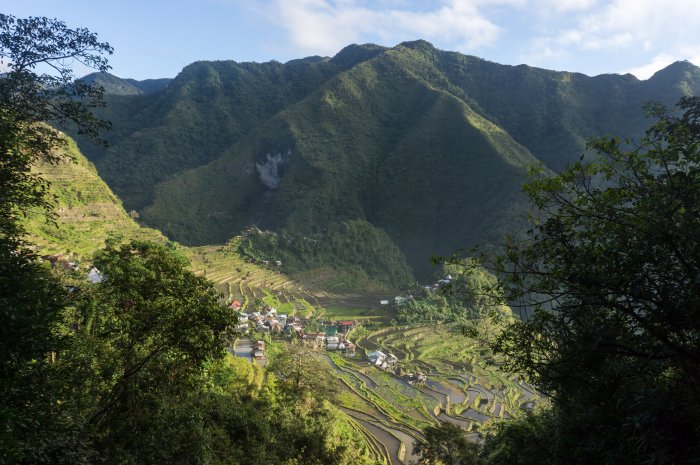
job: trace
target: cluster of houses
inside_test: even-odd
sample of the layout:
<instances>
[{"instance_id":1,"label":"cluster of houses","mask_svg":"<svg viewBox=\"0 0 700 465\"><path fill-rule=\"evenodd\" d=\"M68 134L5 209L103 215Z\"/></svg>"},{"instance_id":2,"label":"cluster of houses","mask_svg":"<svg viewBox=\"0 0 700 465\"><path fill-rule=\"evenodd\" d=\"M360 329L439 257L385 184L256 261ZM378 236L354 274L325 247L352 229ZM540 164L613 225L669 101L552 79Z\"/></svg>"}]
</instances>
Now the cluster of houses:
<instances>
[{"instance_id":1,"label":"cluster of houses","mask_svg":"<svg viewBox=\"0 0 700 465\"><path fill-rule=\"evenodd\" d=\"M347 332L354 327L354 322L348 321L345 321L332 325L325 326L324 330L318 332L305 334L303 337L308 341L313 343L319 347L322 347L329 351L339 351L351 356L355 355L356 346L346 336Z\"/></svg>"},{"instance_id":2,"label":"cluster of houses","mask_svg":"<svg viewBox=\"0 0 700 465\"><path fill-rule=\"evenodd\" d=\"M317 332L308 332L304 329L311 323L310 319L302 318L278 313L276 309L267 305L262 310L248 313L242 310L242 305L239 300L234 300L228 305L238 312L238 331L243 333L252 330L261 333L284 335L291 337L292 335L330 351L339 351L354 356L355 352L355 345L350 341L346 339L346 334L357 324L353 321L327 322L316 322L324 330ZM257 346L263 341L257 341L255 351L260 350L264 359L264 345L258 350Z\"/></svg>"},{"instance_id":3,"label":"cluster of houses","mask_svg":"<svg viewBox=\"0 0 700 465\"><path fill-rule=\"evenodd\" d=\"M295 335L308 343L329 351L338 351L350 356L355 356L356 346L347 337L347 333L356 326L356 322L352 321L326 322L315 322L320 331L305 331L305 327L310 324L311 320L277 313L276 309L266 305L261 311L248 313L243 311L240 301L235 300L229 305L238 312L239 320L239 329L242 333L253 329L259 333L275 333L288 336ZM366 353L369 363L379 368L393 373L412 384L426 382L426 375L419 373L404 373L399 364L399 358L390 353L386 354L378 350ZM261 361L265 360L265 342L257 339L252 348L252 355L255 360Z\"/></svg>"},{"instance_id":4,"label":"cluster of houses","mask_svg":"<svg viewBox=\"0 0 700 465\"><path fill-rule=\"evenodd\" d=\"M296 325L300 325L300 320L294 316L290 318L285 314L278 314L276 309L267 306L260 311L248 313L241 311L241 305L239 301L235 300L229 305L233 308L238 311L238 325L237 329L241 332L245 332L251 329L264 333L280 333L284 331L290 331Z\"/></svg>"},{"instance_id":5,"label":"cluster of houses","mask_svg":"<svg viewBox=\"0 0 700 465\"><path fill-rule=\"evenodd\" d=\"M265 360L265 345L264 341L260 340L258 340L254 345L252 350L253 352L253 358L256 360Z\"/></svg>"},{"instance_id":6,"label":"cluster of houses","mask_svg":"<svg viewBox=\"0 0 700 465\"><path fill-rule=\"evenodd\" d=\"M380 300L380 306L388 306L393 304L396 307L400 306L414 298L410 293L406 295L395 296L393 300L389 299L384 299ZM454 277L448 274L443 278L439 280L431 285L427 285L423 286L427 291L431 292L451 284Z\"/></svg>"},{"instance_id":7,"label":"cluster of houses","mask_svg":"<svg viewBox=\"0 0 700 465\"><path fill-rule=\"evenodd\" d=\"M402 370L398 363L399 359L391 353L386 354L378 350L366 353L369 363L379 368L393 373L402 378L410 384L424 383L427 379L427 375L420 373L407 373Z\"/></svg>"}]
</instances>

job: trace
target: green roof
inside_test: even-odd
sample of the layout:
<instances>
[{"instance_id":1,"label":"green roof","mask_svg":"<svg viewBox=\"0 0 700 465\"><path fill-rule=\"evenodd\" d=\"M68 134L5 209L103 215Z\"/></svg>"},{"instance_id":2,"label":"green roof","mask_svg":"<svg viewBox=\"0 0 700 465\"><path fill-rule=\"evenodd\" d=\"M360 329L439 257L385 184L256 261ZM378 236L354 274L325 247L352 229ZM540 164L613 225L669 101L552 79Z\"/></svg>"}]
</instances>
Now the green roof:
<instances>
[{"instance_id":1,"label":"green roof","mask_svg":"<svg viewBox=\"0 0 700 465\"><path fill-rule=\"evenodd\" d=\"M335 326L329 326L325 328L326 337L327 336L335 336L337 333L337 327Z\"/></svg>"}]
</instances>

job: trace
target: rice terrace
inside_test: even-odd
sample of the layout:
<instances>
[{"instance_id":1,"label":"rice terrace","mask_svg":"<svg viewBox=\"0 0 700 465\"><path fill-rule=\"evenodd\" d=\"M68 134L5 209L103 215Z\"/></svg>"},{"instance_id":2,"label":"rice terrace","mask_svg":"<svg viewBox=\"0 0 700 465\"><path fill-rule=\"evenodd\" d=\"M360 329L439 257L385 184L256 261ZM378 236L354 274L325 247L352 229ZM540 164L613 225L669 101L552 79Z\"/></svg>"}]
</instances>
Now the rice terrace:
<instances>
[{"instance_id":1,"label":"rice terrace","mask_svg":"<svg viewBox=\"0 0 700 465\"><path fill-rule=\"evenodd\" d=\"M479 431L495 420L504 419L532 408L541 398L534 388L516 376L500 371L483 343L466 337L458 324L439 324L404 326L390 325L394 310L379 303L392 294L386 291L366 295L312 291L286 277L273 267L256 265L234 258L221 247L192 249L194 265L207 266L207 277L215 281L228 302L240 301L242 312L254 312L256 307L269 307L291 318L296 316L308 321L323 321L331 325L340 320L351 319L359 324L343 337L357 346L353 355L324 349L325 343L313 344L319 351L319 359L330 365L342 387L336 401L350 418L351 423L366 439L372 455L381 463L397 465L417 460L412 446L425 427L443 422L455 424L468 432L475 441ZM381 368L368 360L368 355L377 351L391 355L398 360L389 367ZM240 337L244 340L263 337L275 344L286 344L284 335L260 334L251 329Z\"/></svg>"},{"instance_id":2,"label":"rice terrace","mask_svg":"<svg viewBox=\"0 0 700 465\"><path fill-rule=\"evenodd\" d=\"M339 354L333 354L328 357L346 388L339 401L346 412L387 448L392 463L416 458L411 454L413 439L419 436L422 429L437 422L451 422L475 433L485 424L495 419L504 418L523 408L531 408L532 404L539 396L532 387L516 377L506 375L484 362L483 351L476 342L466 339L455 326L392 327L368 331L360 328L352 335L360 350L357 358L347 358ZM365 354L376 349L394 354L400 359L395 373L384 371L367 362ZM423 382L409 382L404 379L418 372L423 373L428 378Z\"/></svg>"}]
</instances>

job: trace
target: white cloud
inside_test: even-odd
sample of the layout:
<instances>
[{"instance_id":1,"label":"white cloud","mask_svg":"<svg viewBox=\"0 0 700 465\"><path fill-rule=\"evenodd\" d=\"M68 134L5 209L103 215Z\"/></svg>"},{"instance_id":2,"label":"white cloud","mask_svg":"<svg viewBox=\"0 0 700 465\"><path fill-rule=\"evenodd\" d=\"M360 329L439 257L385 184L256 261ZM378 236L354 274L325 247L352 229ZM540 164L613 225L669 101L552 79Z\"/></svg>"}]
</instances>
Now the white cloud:
<instances>
[{"instance_id":1,"label":"white cloud","mask_svg":"<svg viewBox=\"0 0 700 465\"><path fill-rule=\"evenodd\" d=\"M437 2L422 10L415 9L415 2L392 0L373 2L358 0L276 0L271 11L277 24L286 30L292 45L304 53L329 55L352 42L380 41L392 45L400 41L420 38L449 44L465 53L495 43L501 32L501 28L487 17L483 10L493 6L522 4L524 0L444 0Z\"/></svg>"},{"instance_id":2,"label":"white cloud","mask_svg":"<svg viewBox=\"0 0 700 465\"><path fill-rule=\"evenodd\" d=\"M675 0L671 2L662 2L658 0L614 0L595 5L595 1L581 0L563 0L564 7L548 17L544 33L531 40L529 48L520 57L536 64L552 65L548 60L553 57L571 57L583 53L621 56L625 58L635 57L639 61L648 61L645 65L635 68L640 74L645 75L644 67L652 67L668 60L671 55L676 59L688 59L689 55L683 56L678 52L689 45L700 44L700 3L696 0ZM536 3L549 2L554 0L531 0Z\"/></svg>"},{"instance_id":3,"label":"white cloud","mask_svg":"<svg viewBox=\"0 0 700 465\"><path fill-rule=\"evenodd\" d=\"M599 0L536 0L533 6L546 13L551 11L560 12L568 12L589 10L597 4Z\"/></svg>"},{"instance_id":4,"label":"white cloud","mask_svg":"<svg viewBox=\"0 0 700 465\"><path fill-rule=\"evenodd\" d=\"M629 73L634 75L639 79L648 79L656 72L677 61L687 60L696 65L700 64L700 45L693 47L684 47L671 53L664 52L656 55L647 63L621 71L621 73Z\"/></svg>"},{"instance_id":5,"label":"white cloud","mask_svg":"<svg viewBox=\"0 0 700 465\"><path fill-rule=\"evenodd\" d=\"M641 77L646 76L656 67L678 59L694 59L700 46L700 3L696 0L676 0L669 2L658 0L420 0L254 0L209 0L242 3L259 18L266 18L276 31L268 35L267 48L274 49L275 56L332 55L348 44L371 42L392 46L402 41L421 38L430 41L440 48L476 54L509 64L523 63L554 69L564 69L591 74L629 70Z\"/></svg>"},{"instance_id":6,"label":"white cloud","mask_svg":"<svg viewBox=\"0 0 700 465\"><path fill-rule=\"evenodd\" d=\"M655 72L667 66L676 61L675 57L666 53L662 53L654 57L651 62L646 64L622 71L622 73L630 73L642 80L647 79L652 76Z\"/></svg>"}]
</instances>

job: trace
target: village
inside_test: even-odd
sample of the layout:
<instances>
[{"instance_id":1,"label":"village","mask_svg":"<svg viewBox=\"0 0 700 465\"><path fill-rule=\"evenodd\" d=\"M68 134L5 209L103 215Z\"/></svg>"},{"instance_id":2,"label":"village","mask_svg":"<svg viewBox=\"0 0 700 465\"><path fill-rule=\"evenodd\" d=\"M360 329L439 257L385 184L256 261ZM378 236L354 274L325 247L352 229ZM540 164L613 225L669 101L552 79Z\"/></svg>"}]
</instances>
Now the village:
<instances>
[{"instance_id":1,"label":"village","mask_svg":"<svg viewBox=\"0 0 700 465\"><path fill-rule=\"evenodd\" d=\"M357 325L357 321L329 321L279 314L275 308L266 305L259 311L249 313L242 311L242 305L240 301L234 300L228 305L237 312L238 318L237 332L242 336L251 337L257 341L251 348L253 360L265 361L265 345L263 340L258 340L259 336L267 335L279 338L296 338L316 347L331 351L337 351L351 357L355 356L355 345L345 336Z\"/></svg>"},{"instance_id":2,"label":"village","mask_svg":"<svg viewBox=\"0 0 700 465\"><path fill-rule=\"evenodd\" d=\"M357 326L357 321L321 321L278 314L275 308L266 306L259 312L248 313L240 311L240 302L234 300L229 306L239 309L238 317L239 323L237 328L240 333L241 338L236 341L232 351L234 355L250 359L253 362L265 366L267 359L265 354L266 346L265 341L257 338L267 335L271 338L297 338L312 347L342 354L347 357L356 358L356 345L348 339L349 332ZM405 373L399 366L399 358L392 354L377 350L366 353L366 359L369 364L403 378L409 384L424 383L428 377L422 373ZM310 327L314 327L315 331L305 331Z\"/></svg>"},{"instance_id":3,"label":"village","mask_svg":"<svg viewBox=\"0 0 700 465\"><path fill-rule=\"evenodd\" d=\"M241 340L233 354L247 358L264 366L266 361L264 337L286 339L296 338L315 348L338 353L351 358L356 358L356 346L348 337L352 330L360 323L356 320L336 321L301 317L280 313L271 305L264 305L259 311L247 312L240 300L234 299L228 305L238 315L237 337ZM406 373L401 369L398 357L391 353L385 353L379 350L365 352L364 359L371 365L399 376L410 384L423 383L428 379L424 373ZM379 299L380 307L398 307L413 299L411 293L404 295L398 295L391 299ZM431 285L422 286L429 292L450 285L453 278L448 275Z\"/></svg>"}]
</instances>

